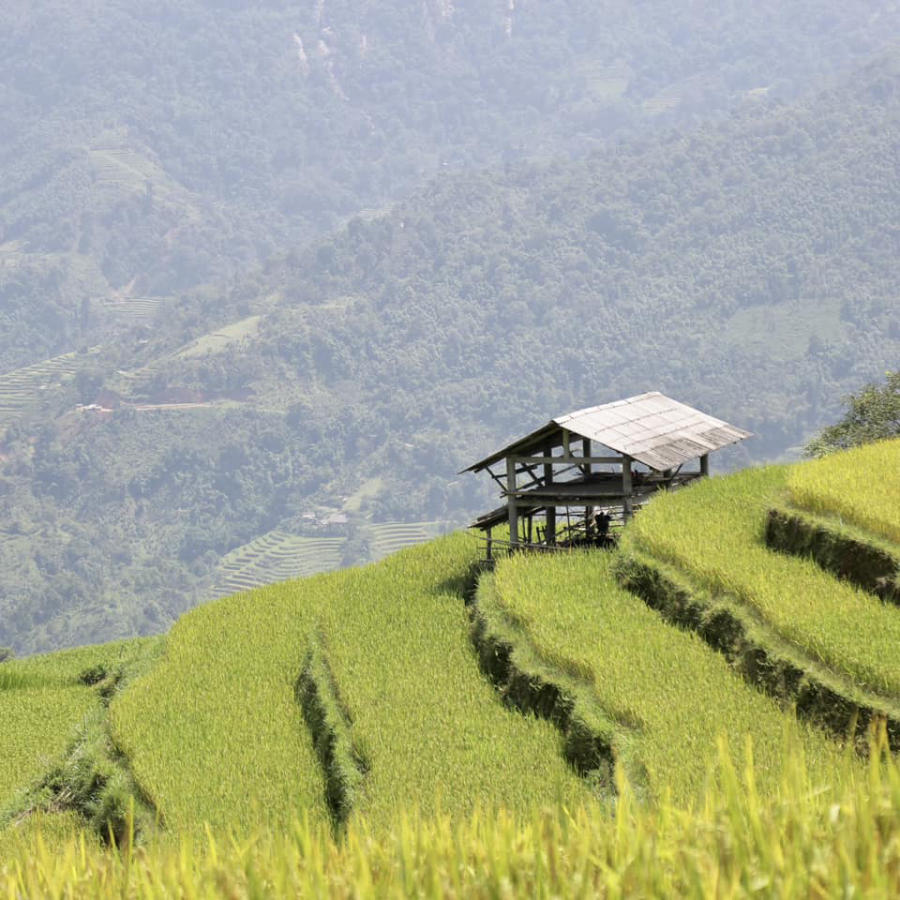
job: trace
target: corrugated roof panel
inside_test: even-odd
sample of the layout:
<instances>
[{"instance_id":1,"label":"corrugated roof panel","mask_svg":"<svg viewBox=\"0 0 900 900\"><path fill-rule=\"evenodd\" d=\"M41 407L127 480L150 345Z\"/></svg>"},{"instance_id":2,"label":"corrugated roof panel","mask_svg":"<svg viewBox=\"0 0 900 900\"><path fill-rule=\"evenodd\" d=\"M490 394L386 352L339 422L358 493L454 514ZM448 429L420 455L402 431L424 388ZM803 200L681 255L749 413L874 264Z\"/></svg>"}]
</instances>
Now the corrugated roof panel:
<instances>
[{"instance_id":1,"label":"corrugated roof panel","mask_svg":"<svg viewBox=\"0 0 900 900\"><path fill-rule=\"evenodd\" d=\"M564 427L577 436L587 438L616 452L630 456L656 470L668 469L748 437L750 433L669 398L658 392L651 392L611 403L579 410L553 419L546 426L473 465L468 470L476 471L506 456L511 450L538 436L549 435L553 428Z\"/></svg>"},{"instance_id":2,"label":"corrugated roof panel","mask_svg":"<svg viewBox=\"0 0 900 900\"><path fill-rule=\"evenodd\" d=\"M628 455L655 469L671 468L689 460L747 437L749 433L656 392L652 392L627 399L622 405L616 404L616 422L611 419L609 405L594 407L574 412L555 421L575 433L603 444L618 452ZM618 418L626 414L630 420L623 425Z\"/></svg>"},{"instance_id":3,"label":"corrugated roof panel","mask_svg":"<svg viewBox=\"0 0 900 900\"><path fill-rule=\"evenodd\" d=\"M641 415L654 414L658 414L663 412L670 408L666 398L660 394L657 396L643 395L639 398L634 398L634 402L629 405L634 409L640 408Z\"/></svg>"}]
</instances>

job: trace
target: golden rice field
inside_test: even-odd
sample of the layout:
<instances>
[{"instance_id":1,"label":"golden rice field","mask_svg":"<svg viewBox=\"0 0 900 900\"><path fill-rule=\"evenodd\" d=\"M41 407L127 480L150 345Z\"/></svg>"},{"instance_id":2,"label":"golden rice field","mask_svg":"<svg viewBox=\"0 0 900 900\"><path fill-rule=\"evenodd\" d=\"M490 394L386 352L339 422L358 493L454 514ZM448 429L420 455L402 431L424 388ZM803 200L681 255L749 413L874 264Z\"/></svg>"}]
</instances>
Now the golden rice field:
<instances>
[{"instance_id":1,"label":"golden rice field","mask_svg":"<svg viewBox=\"0 0 900 900\"><path fill-rule=\"evenodd\" d=\"M900 609L824 572L812 561L773 552L765 547L763 537L766 510L780 499L786 487L791 470L783 466L744 470L728 477L708 479L682 492L659 496L635 518L624 543L684 569L715 591L724 591L757 611L778 633L819 662L854 681L859 686L892 699L900 696Z\"/></svg>"},{"instance_id":2,"label":"golden rice field","mask_svg":"<svg viewBox=\"0 0 900 900\"><path fill-rule=\"evenodd\" d=\"M0 814L64 752L71 759L79 722L89 716L112 736L110 764L128 769L159 821L111 851L64 805L0 821L0 897L536 896L889 897L900 896L900 767L881 734L867 761L823 734L797 723L792 712L761 693L695 636L670 624L614 580L615 554L596 551L502 560L477 593L486 613L498 615L564 692L574 682L610 727L619 764L614 785L580 777L565 763L562 736L550 723L513 710L481 671L463 591L481 547L467 534L456 534L391 556L374 565L261 588L197 608L182 618L165 638L125 642L0 664ZM820 570L813 562L768 550L762 537L767 510L787 497L810 511L852 519L829 499L836 490L895 527L899 508L872 496L858 470L876 464L896 474L900 441L870 451L887 457L848 454L796 467L749 470L656 498L629 525L621 547L676 568L695 584L743 605L785 641L855 686L900 699L900 610ZM357 764L349 817L337 820L331 791L335 770ZM324 693L327 716L317 721L303 701L310 683ZM855 519L855 527L894 541L875 519ZM101 669L107 694L79 680L89 669ZM338 747L322 720L340 731Z\"/></svg>"},{"instance_id":3,"label":"golden rice field","mask_svg":"<svg viewBox=\"0 0 900 900\"><path fill-rule=\"evenodd\" d=\"M370 767L358 812L373 822L386 821L399 808L414 804L424 812L467 813L476 805L526 810L535 803L582 800L588 792L559 754L557 733L546 723L524 718L502 707L474 663L459 580L479 549L466 534L458 534L393 556L378 564L266 588L200 607L182 618L170 632L165 658L148 677L120 696L111 707L113 734L130 759L134 775L170 828L182 833L207 823L248 830L263 822L283 828L302 811L314 822L327 820L323 779L296 697L296 686L311 633L321 633L338 690L352 721L353 739L362 747Z\"/></svg>"},{"instance_id":4,"label":"golden rice field","mask_svg":"<svg viewBox=\"0 0 900 900\"><path fill-rule=\"evenodd\" d=\"M775 795L761 799L748 760L722 753L702 800L690 810L665 800L655 807L637 802L624 778L619 779L619 799L612 811L591 802L575 806L537 805L527 817L476 810L463 819L446 815L422 816L413 809L398 812L390 826L374 832L362 822L353 823L338 841L325 826L301 817L284 829L243 836L212 835L112 853L70 833L71 823L50 821L0 840L0 896L56 899L191 897L195 898L328 897L380 898L625 897L733 898L754 897L827 900L836 897L894 898L900 894L900 773L897 761L873 752L868 767L849 766L825 787L810 778L798 746L788 744Z\"/></svg>"},{"instance_id":5,"label":"golden rice field","mask_svg":"<svg viewBox=\"0 0 900 900\"><path fill-rule=\"evenodd\" d=\"M788 494L794 504L811 512L836 516L900 545L900 439L869 444L838 454L833 454L793 468L787 479Z\"/></svg>"},{"instance_id":6,"label":"golden rice field","mask_svg":"<svg viewBox=\"0 0 900 900\"><path fill-rule=\"evenodd\" d=\"M303 656L305 636L312 622L312 606L302 600L317 590L321 577L281 586L264 588L199 607L181 618L168 635L165 656L150 674L114 700L110 709L111 730L118 745L128 756L135 779L153 803L167 827L177 834L203 828L203 823L245 831L264 821L278 828L305 809L312 822L327 821L321 773L293 695Z\"/></svg>"},{"instance_id":7,"label":"golden rice field","mask_svg":"<svg viewBox=\"0 0 900 900\"><path fill-rule=\"evenodd\" d=\"M42 774L55 759L64 752L75 729L97 702L96 695L86 687L78 686L56 687L45 686L0 689L0 800L0 811L11 801L16 793Z\"/></svg>"},{"instance_id":8,"label":"golden rice field","mask_svg":"<svg viewBox=\"0 0 900 900\"><path fill-rule=\"evenodd\" d=\"M16 795L42 774L65 751L87 716L100 706L100 698L96 690L80 682L79 675L86 669L101 665L113 670L116 666L131 663L143 655L152 654L159 645L159 638L140 641L122 641L6 662L0 665L0 814Z\"/></svg>"},{"instance_id":9,"label":"golden rice field","mask_svg":"<svg viewBox=\"0 0 900 900\"><path fill-rule=\"evenodd\" d=\"M619 587L612 572L613 554L582 551L533 559L521 555L501 561L493 580L495 601L506 615L523 627L541 658L587 682L601 708L620 725L619 739L647 775L651 792L658 797L668 792L675 801L688 803L699 799L706 775L715 759L717 738L724 736L732 747L742 747L749 736L754 741L757 784L766 792L778 787L785 730L798 729L796 738L814 772L827 783L836 762L834 748L823 735L798 726L794 718L739 677L722 657L691 633L668 624L638 598Z\"/></svg>"}]
</instances>

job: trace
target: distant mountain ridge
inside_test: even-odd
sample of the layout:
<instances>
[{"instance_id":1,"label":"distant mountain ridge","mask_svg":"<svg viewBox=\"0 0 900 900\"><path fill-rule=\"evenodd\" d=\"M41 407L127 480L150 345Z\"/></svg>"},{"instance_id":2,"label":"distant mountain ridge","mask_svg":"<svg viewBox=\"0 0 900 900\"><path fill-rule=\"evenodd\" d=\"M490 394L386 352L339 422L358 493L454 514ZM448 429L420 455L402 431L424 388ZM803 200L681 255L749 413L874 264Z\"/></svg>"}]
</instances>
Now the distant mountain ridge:
<instances>
[{"instance_id":1,"label":"distant mountain ridge","mask_svg":"<svg viewBox=\"0 0 900 900\"><path fill-rule=\"evenodd\" d=\"M378 524L419 522L460 524L492 500L489 486L455 474L469 462L550 415L655 388L757 433L726 465L780 456L836 416L840 396L896 365L900 343L897 304L900 96L897 56L888 54L839 86L792 105L752 102L728 120L637 137L583 159L516 163L470 172L447 171L386 213L354 215L333 235L295 249L224 289L202 288L172 299L122 296L109 302L108 314L143 313L120 332L91 331L100 347L0 378L0 642L24 651L160 630L224 579L223 557L273 531L306 540L340 541L341 563L362 562L377 554ZM114 152L107 164L135 168L134 158Z\"/></svg>"},{"instance_id":2,"label":"distant mountain ridge","mask_svg":"<svg viewBox=\"0 0 900 900\"><path fill-rule=\"evenodd\" d=\"M4 4L0 18L0 373L116 336L132 324L108 313L106 300L164 296L173 299L202 283L222 283L274 253L325 233L364 208L381 209L437 173L530 158L579 155L621 136L720 114L742 103L788 99L815 89L881 49L900 29L900 10L893 4L766 1L732 8L708 1L679 10L666 3L519 2L467 0L311 0L302 6L281 0L252 5L216 0L104 0L84 6L41 1Z\"/></svg>"}]
</instances>

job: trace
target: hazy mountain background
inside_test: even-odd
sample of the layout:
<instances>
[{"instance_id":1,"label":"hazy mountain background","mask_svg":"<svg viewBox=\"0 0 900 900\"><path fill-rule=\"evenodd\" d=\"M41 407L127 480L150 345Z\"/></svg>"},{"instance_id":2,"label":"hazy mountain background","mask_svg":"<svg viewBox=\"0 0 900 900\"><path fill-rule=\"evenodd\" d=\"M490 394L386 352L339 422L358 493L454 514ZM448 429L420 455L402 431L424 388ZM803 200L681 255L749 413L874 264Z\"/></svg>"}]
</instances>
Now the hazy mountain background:
<instances>
[{"instance_id":1,"label":"hazy mountain background","mask_svg":"<svg viewBox=\"0 0 900 900\"><path fill-rule=\"evenodd\" d=\"M192 603L241 586L373 557L404 541L459 523L491 501L488 487L454 473L483 451L563 410L657 388L758 432L729 463L779 457L836 416L840 397L898 360L900 93L900 3L722 3L456 2L158 2L4 3L0 20L0 642L23 652L160 629Z\"/></svg>"}]
</instances>

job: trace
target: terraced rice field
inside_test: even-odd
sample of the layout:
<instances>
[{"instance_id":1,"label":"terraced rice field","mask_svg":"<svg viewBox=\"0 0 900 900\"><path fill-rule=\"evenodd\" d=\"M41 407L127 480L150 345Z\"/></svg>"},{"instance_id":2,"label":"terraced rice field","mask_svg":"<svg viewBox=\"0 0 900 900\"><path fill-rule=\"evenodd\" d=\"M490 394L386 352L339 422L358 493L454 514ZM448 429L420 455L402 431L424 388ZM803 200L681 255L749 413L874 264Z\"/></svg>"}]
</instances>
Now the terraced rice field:
<instances>
[{"instance_id":1,"label":"terraced rice field","mask_svg":"<svg viewBox=\"0 0 900 900\"><path fill-rule=\"evenodd\" d=\"M536 890L553 895L592 885L610 894L723 893L791 893L795 872L808 872L799 894L828 897L857 860L860 895L890 896L897 870L900 787L895 761L878 749L866 764L740 677L744 670L619 586L629 558L652 559L661 571L680 571L694 601L739 606L764 624L764 631L817 665L800 675L813 680L825 667L849 683L893 697L900 610L823 572L811 562L766 549L763 533L768 508L780 501L797 470L772 467L708 481L655 499L627 527L618 552L592 550L504 559L480 582L472 621L464 600L481 546L462 532L394 553L379 563L239 593L182 616L167 638L111 644L0 665L0 743L0 806L68 747L79 718L97 711L98 691L79 684L77 675L93 664L145 673L112 699L107 724L132 773L182 850L161 875L148 861L174 843L165 839L132 860L147 867L145 884L191 886L205 859L228 855L238 874L209 869L206 876L219 894L245 877L251 894L259 885L247 864L266 829L283 840L276 860L253 856L282 894L365 893L379 877L401 892L459 893L481 869L507 873L484 890L491 896ZM12 892L58 894L89 851L76 846L59 871L46 851L36 850L42 869L31 866L27 827L19 841L0 834L0 853L18 853ZM305 539L274 531L255 542L256 556L238 563L279 578ZM381 551L420 536L437 522L379 526ZM341 881L345 858L326 884L324 870L347 851L369 888ZM518 866L542 852L541 874L566 872L564 883L521 876ZM571 754L573 734L602 764L586 768ZM459 834L475 834L488 843L476 851L461 849ZM674 827L685 845L660 851L661 837ZM836 851L836 834L849 821L866 832L849 831ZM410 865L433 866L421 882L414 879ZM68 841L73 822L60 820L60 841ZM823 853L839 856L826 879ZM627 883L613 877L614 863L630 873ZM612 754L622 765L615 778L606 762ZM546 714L550 720L520 714L513 706ZM690 870L678 881L675 857ZM545 828L561 829L545 847ZM80 885L98 887L83 870ZM710 855L697 871L701 845ZM499 622L496 641L483 638ZM660 864L652 880L638 880Z\"/></svg>"},{"instance_id":2,"label":"terraced rice field","mask_svg":"<svg viewBox=\"0 0 900 900\"><path fill-rule=\"evenodd\" d=\"M178 194L186 194L186 191L170 179L164 170L149 158L127 147L94 148L90 152L90 158L96 177L96 189L105 193L112 199L118 199L123 191L135 194L145 194L148 182L152 184L155 200L168 200Z\"/></svg>"},{"instance_id":3,"label":"terraced rice field","mask_svg":"<svg viewBox=\"0 0 900 900\"><path fill-rule=\"evenodd\" d=\"M114 702L110 710L114 734L130 758L134 774L170 826L178 832L197 830L204 821L242 831L266 822L272 827L286 827L300 815L327 822L322 770L295 691L313 633L319 636L335 681L335 689L368 767L359 809L373 824L393 818L399 808L457 814L500 805L523 812L540 802L573 801L588 796L585 787L563 761L554 729L505 709L478 670L471 650L460 579L478 549L467 535L459 535L406 551L365 569L354 569L266 588L201 607L182 618L171 631L165 660Z\"/></svg>"},{"instance_id":4,"label":"terraced rice field","mask_svg":"<svg viewBox=\"0 0 900 900\"><path fill-rule=\"evenodd\" d=\"M446 523L436 522L414 522L412 523L384 523L371 526L372 539L371 544L372 559L377 561L390 554L410 546L431 540L446 530Z\"/></svg>"},{"instance_id":5,"label":"terraced rice field","mask_svg":"<svg viewBox=\"0 0 900 900\"><path fill-rule=\"evenodd\" d=\"M8 372L0 376L0 422L14 418L28 407L40 401L44 391L59 384L64 378L73 376L79 366L80 360L77 353L68 353L42 362Z\"/></svg>"},{"instance_id":6,"label":"terraced rice field","mask_svg":"<svg viewBox=\"0 0 900 900\"><path fill-rule=\"evenodd\" d=\"M283 581L328 572L339 568L346 541L345 537L315 538L296 535L276 529L233 551L224 557L216 574L211 596L217 598ZM377 561L404 548L429 541L446 530L446 524L441 522L415 522L411 523L386 523L369 526L365 531L370 537L370 561Z\"/></svg>"},{"instance_id":7,"label":"terraced rice field","mask_svg":"<svg viewBox=\"0 0 900 900\"><path fill-rule=\"evenodd\" d=\"M63 753L79 723L97 703L96 693L83 686L2 687L0 683L0 761L0 811L13 800L14 795L43 773L54 759Z\"/></svg>"},{"instance_id":8,"label":"terraced rice field","mask_svg":"<svg viewBox=\"0 0 900 900\"><path fill-rule=\"evenodd\" d=\"M791 503L810 512L838 517L900 545L900 439L866 445L838 454L833 454L792 469L786 482Z\"/></svg>"},{"instance_id":9,"label":"terraced rice field","mask_svg":"<svg viewBox=\"0 0 900 900\"><path fill-rule=\"evenodd\" d=\"M259 331L259 326L262 316L254 315L224 326L217 331L198 338L175 353L173 357L183 359L218 354L237 343L248 340L256 336Z\"/></svg>"},{"instance_id":10,"label":"terraced rice field","mask_svg":"<svg viewBox=\"0 0 900 900\"><path fill-rule=\"evenodd\" d=\"M754 611L783 638L821 664L857 686L895 702L900 696L900 608L884 604L876 597L823 571L812 561L773 552L765 547L763 535L766 511L783 496L791 472L784 467L746 470L730 477L710 479L681 492L657 497L632 523L624 544L677 566L714 592L723 592Z\"/></svg>"},{"instance_id":11,"label":"terraced rice field","mask_svg":"<svg viewBox=\"0 0 900 900\"><path fill-rule=\"evenodd\" d=\"M180 619L168 634L165 657L148 676L133 685L110 705L110 720L113 734L130 759L133 775L172 831L178 833L197 832L205 822L215 827L232 827L241 832L263 822L282 828L304 812L312 822L328 822L322 776L294 694L313 613L312 603L303 603L303 595L316 593L318 578L307 582L271 587L200 607Z\"/></svg>"},{"instance_id":12,"label":"terraced rice field","mask_svg":"<svg viewBox=\"0 0 900 900\"><path fill-rule=\"evenodd\" d=\"M480 550L467 535L458 533L422 547L406 549L373 566L345 571L332 581L334 592L320 608L319 622L335 678L352 722L352 731L370 766L358 812L372 823L391 821L397 808L415 808L425 813L469 813L476 805L486 810L498 805L522 813L539 802L586 800L589 792L563 761L556 732L548 723L524 717L501 706L496 695L476 668L469 637L469 625L461 594L461 577Z\"/></svg>"},{"instance_id":13,"label":"terraced rice field","mask_svg":"<svg viewBox=\"0 0 900 900\"><path fill-rule=\"evenodd\" d=\"M99 305L103 312L119 319L137 323L146 321L155 317L164 306L168 298L130 298L128 299L109 299L101 301Z\"/></svg>"},{"instance_id":14,"label":"terraced rice field","mask_svg":"<svg viewBox=\"0 0 900 900\"><path fill-rule=\"evenodd\" d=\"M119 665L153 655L159 647L159 638L139 641L125 641L0 663L0 808L0 814L13 797L47 769L49 764L65 751L85 717L99 707L100 701L97 691L79 681L79 675L88 668L102 666L112 670Z\"/></svg>"},{"instance_id":15,"label":"terraced rice field","mask_svg":"<svg viewBox=\"0 0 900 900\"><path fill-rule=\"evenodd\" d=\"M606 719L614 723L613 749L631 774L646 772L647 789L658 798L668 793L679 804L698 800L717 758L717 738L724 735L733 753L742 754L747 739L752 740L756 783L767 794L778 788L785 733L797 728L793 717L741 679L723 658L692 634L668 624L637 597L618 586L613 574L614 554L585 551L534 558L519 556L500 561L493 578L479 587L479 605L492 604L518 628L544 662L584 684ZM826 784L838 760L825 737L800 727L796 737L811 768Z\"/></svg>"},{"instance_id":16,"label":"terraced rice field","mask_svg":"<svg viewBox=\"0 0 900 900\"><path fill-rule=\"evenodd\" d=\"M212 593L216 598L291 579L309 576L336 569L340 564L345 538L313 538L297 536L278 530L274 530L235 550L225 556L220 564Z\"/></svg>"}]
</instances>

